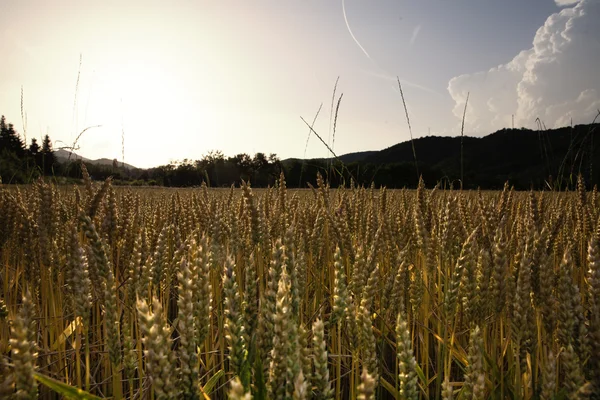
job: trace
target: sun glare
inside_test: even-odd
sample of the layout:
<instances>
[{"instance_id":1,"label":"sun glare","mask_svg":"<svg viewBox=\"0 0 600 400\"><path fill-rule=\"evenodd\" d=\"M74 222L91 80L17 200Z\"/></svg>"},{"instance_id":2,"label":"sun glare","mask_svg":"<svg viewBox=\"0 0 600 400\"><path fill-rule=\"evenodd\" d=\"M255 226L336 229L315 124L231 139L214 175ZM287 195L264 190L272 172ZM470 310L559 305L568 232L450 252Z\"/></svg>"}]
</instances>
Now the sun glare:
<instances>
[{"instance_id":1,"label":"sun glare","mask_svg":"<svg viewBox=\"0 0 600 400\"><path fill-rule=\"evenodd\" d=\"M216 119L220 113L201 96L187 88L184 81L167 65L159 61L149 62L145 59L122 60L117 63L100 68L92 75L87 75L91 82L88 90L87 82L81 85L90 93L82 93L79 108L79 130L84 129L81 115L86 114L87 125L102 125L102 134L92 132L80 142L86 146L99 146L109 148L113 158L121 154L121 132L125 134L125 151L128 152L127 145L133 143L146 147L144 159L134 160L140 165L153 165L151 160L164 159L166 153L172 158L177 158L190 150L182 151L181 143L198 144L200 139L207 145L211 144L207 138L199 138L193 132L215 132L217 127ZM89 96L89 105L82 100Z\"/></svg>"}]
</instances>

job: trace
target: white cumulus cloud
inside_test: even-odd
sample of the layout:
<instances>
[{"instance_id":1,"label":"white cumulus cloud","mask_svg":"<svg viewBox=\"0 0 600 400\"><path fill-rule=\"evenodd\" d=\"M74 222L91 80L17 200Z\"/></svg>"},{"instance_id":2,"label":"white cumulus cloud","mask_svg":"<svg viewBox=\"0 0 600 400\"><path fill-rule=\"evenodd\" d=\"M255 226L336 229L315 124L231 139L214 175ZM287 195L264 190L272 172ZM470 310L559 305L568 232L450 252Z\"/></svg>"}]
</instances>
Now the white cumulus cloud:
<instances>
[{"instance_id":1,"label":"white cumulus cloud","mask_svg":"<svg viewBox=\"0 0 600 400\"><path fill-rule=\"evenodd\" d=\"M600 76L597 71L600 64L600 0L581 0L573 7L565 8L549 17L543 26L538 29L530 49L522 51L509 62L486 71L458 76L450 80L448 90L455 103L453 112L458 118L462 118L466 95L470 92L465 125L473 133L485 133L511 126L513 115L516 127L524 126L531 127L538 116L549 128L568 125L572 119L574 123L590 123L600 106ZM567 0L560 0L564 5Z\"/></svg>"},{"instance_id":2,"label":"white cumulus cloud","mask_svg":"<svg viewBox=\"0 0 600 400\"><path fill-rule=\"evenodd\" d=\"M555 0L556 5L561 7L566 6L570 6L575 4L579 2L581 0Z\"/></svg>"}]
</instances>

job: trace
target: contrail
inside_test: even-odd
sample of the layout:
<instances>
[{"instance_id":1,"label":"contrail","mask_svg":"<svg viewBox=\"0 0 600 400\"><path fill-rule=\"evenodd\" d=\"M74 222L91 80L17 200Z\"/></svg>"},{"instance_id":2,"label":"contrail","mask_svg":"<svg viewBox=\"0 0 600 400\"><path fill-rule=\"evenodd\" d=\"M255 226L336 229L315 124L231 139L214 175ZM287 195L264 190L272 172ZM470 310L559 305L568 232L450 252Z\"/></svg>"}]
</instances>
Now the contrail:
<instances>
[{"instance_id":1,"label":"contrail","mask_svg":"<svg viewBox=\"0 0 600 400\"><path fill-rule=\"evenodd\" d=\"M345 0L342 0L342 6L343 14L347 29L351 36L354 41L362 51L367 57L367 58L371 59L370 55L368 53L356 38L353 33L350 27L347 17L345 9Z\"/></svg>"},{"instance_id":2,"label":"contrail","mask_svg":"<svg viewBox=\"0 0 600 400\"><path fill-rule=\"evenodd\" d=\"M356 38L351 29L347 17L345 7L345 0L342 0L342 6L343 14L345 22L347 29L351 36L354 41L361 50L366 56L381 73L381 74L369 72L366 73L383 79L390 80L396 83L396 78L390 74L377 63L375 59L373 59ZM403 81L405 85L420 89L421 90L438 95L441 93L427 87L423 86L407 81ZM390 87L395 91L399 90L394 86Z\"/></svg>"},{"instance_id":3,"label":"contrail","mask_svg":"<svg viewBox=\"0 0 600 400\"><path fill-rule=\"evenodd\" d=\"M420 24L415 28L414 27L413 32L409 43L411 47L413 46L419 33L421 29L421 24Z\"/></svg>"},{"instance_id":4,"label":"contrail","mask_svg":"<svg viewBox=\"0 0 600 400\"><path fill-rule=\"evenodd\" d=\"M397 78L391 77L391 75L378 66L378 68L384 73L379 73L368 71L363 71L368 75L385 80L392 82L397 82ZM406 86L411 87L425 91L439 96L441 94L437 91L428 87L411 82L401 78L402 83ZM397 86L390 86L396 93L400 93Z\"/></svg>"}]
</instances>

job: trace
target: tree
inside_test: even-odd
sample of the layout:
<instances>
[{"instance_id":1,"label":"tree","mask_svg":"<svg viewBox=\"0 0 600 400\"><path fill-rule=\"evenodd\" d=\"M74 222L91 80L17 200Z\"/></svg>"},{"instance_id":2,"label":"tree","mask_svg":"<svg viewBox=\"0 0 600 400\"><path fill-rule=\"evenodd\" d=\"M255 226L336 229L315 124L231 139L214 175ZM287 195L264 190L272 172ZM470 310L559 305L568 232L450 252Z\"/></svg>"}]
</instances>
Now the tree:
<instances>
[{"instance_id":1,"label":"tree","mask_svg":"<svg viewBox=\"0 0 600 400\"><path fill-rule=\"evenodd\" d=\"M49 135L45 135L43 140L41 153L42 155L42 168L44 175L50 175L53 173L53 169L56 162L56 159L52 147L52 143L50 139Z\"/></svg>"},{"instance_id":2,"label":"tree","mask_svg":"<svg viewBox=\"0 0 600 400\"><path fill-rule=\"evenodd\" d=\"M40 147L37 143L37 139L33 138L31 139L31 143L29 147L29 153L34 157L39 153Z\"/></svg>"},{"instance_id":3,"label":"tree","mask_svg":"<svg viewBox=\"0 0 600 400\"><path fill-rule=\"evenodd\" d=\"M17 155L17 157L22 158L25 154L25 146L19 135L17 133L14 128L14 125L10 123L6 124L5 116L0 117L0 150L6 150Z\"/></svg>"},{"instance_id":4,"label":"tree","mask_svg":"<svg viewBox=\"0 0 600 400\"><path fill-rule=\"evenodd\" d=\"M11 152L4 148L0 150L0 178L3 183L25 183L27 178L23 167L22 166L22 160L18 158L14 152Z\"/></svg>"},{"instance_id":5,"label":"tree","mask_svg":"<svg viewBox=\"0 0 600 400\"><path fill-rule=\"evenodd\" d=\"M37 171L42 171L43 167L42 155L40 151L41 150L36 138L32 138L31 143L28 149L28 157L33 160L33 164ZM30 165L29 160L27 164L29 170Z\"/></svg>"},{"instance_id":6,"label":"tree","mask_svg":"<svg viewBox=\"0 0 600 400\"><path fill-rule=\"evenodd\" d=\"M253 165L252 158L248 154L244 153L240 153L233 157L228 160L230 162L235 165L237 171L238 177L246 181L251 180L253 172Z\"/></svg>"},{"instance_id":7,"label":"tree","mask_svg":"<svg viewBox=\"0 0 600 400\"><path fill-rule=\"evenodd\" d=\"M260 174L261 169L268 165L268 160L264 153L259 152L255 154L253 162L255 170L259 172Z\"/></svg>"},{"instance_id":8,"label":"tree","mask_svg":"<svg viewBox=\"0 0 600 400\"><path fill-rule=\"evenodd\" d=\"M4 183L21 183L25 182L27 178L26 169L26 155L25 146L21 139L15 130L13 124L7 123L5 117L1 115L0 120L0 175Z\"/></svg>"},{"instance_id":9,"label":"tree","mask_svg":"<svg viewBox=\"0 0 600 400\"><path fill-rule=\"evenodd\" d=\"M211 151L201 159L201 164L202 168L208 176L209 186L213 186L217 187L220 186L220 181L219 177L225 163L225 157L221 151Z\"/></svg>"},{"instance_id":10,"label":"tree","mask_svg":"<svg viewBox=\"0 0 600 400\"><path fill-rule=\"evenodd\" d=\"M3 114L0 119L0 151L9 150L9 145L8 128L6 122L5 116Z\"/></svg>"}]
</instances>

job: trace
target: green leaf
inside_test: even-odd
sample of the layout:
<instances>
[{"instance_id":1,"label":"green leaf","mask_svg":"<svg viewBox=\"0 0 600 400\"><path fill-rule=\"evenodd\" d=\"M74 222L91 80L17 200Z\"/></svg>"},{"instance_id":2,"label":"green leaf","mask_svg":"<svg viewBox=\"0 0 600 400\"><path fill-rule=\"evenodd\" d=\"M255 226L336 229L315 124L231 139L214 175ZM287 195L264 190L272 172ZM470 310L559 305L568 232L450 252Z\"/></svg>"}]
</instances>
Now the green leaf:
<instances>
[{"instance_id":1,"label":"green leaf","mask_svg":"<svg viewBox=\"0 0 600 400\"><path fill-rule=\"evenodd\" d=\"M400 394L392 384L385 379L384 378L380 378L380 382L383 387L395 398L393 399L400 399Z\"/></svg>"},{"instance_id":2,"label":"green leaf","mask_svg":"<svg viewBox=\"0 0 600 400\"><path fill-rule=\"evenodd\" d=\"M255 391L252 393L254 400L267 400L267 388L264 375L264 371L262 365L261 356L255 357L254 367L255 387Z\"/></svg>"},{"instance_id":3,"label":"green leaf","mask_svg":"<svg viewBox=\"0 0 600 400\"><path fill-rule=\"evenodd\" d=\"M84 391L76 387L67 384L44 375L37 373L33 373L36 380L49 388L60 395L65 397L69 399L82 400L100 400L101 398Z\"/></svg>"},{"instance_id":4,"label":"green leaf","mask_svg":"<svg viewBox=\"0 0 600 400\"><path fill-rule=\"evenodd\" d=\"M415 364L415 371L420 380L421 380L423 387L427 387L428 385L427 379L426 378L419 364Z\"/></svg>"},{"instance_id":5,"label":"green leaf","mask_svg":"<svg viewBox=\"0 0 600 400\"><path fill-rule=\"evenodd\" d=\"M224 375L224 371L225 370L221 369L210 378L207 383L203 386L202 390L205 394L210 393L211 393L218 382Z\"/></svg>"}]
</instances>

